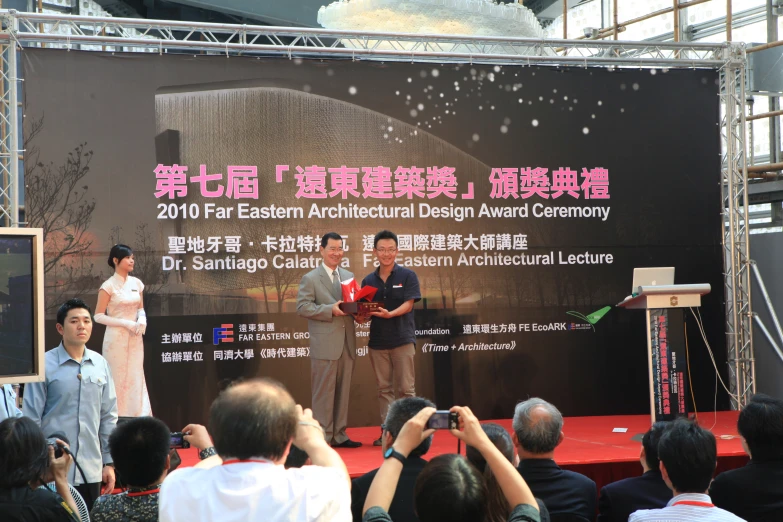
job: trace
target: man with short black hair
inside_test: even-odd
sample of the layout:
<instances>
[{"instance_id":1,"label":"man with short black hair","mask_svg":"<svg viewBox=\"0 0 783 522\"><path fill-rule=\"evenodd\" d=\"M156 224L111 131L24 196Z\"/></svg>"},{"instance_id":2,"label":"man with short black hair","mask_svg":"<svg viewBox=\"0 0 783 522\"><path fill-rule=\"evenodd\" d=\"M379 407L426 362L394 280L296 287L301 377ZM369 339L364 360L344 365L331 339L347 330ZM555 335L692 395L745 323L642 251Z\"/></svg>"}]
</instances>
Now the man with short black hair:
<instances>
[{"instance_id":1,"label":"man with short black hair","mask_svg":"<svg viewBox=\"0 0 783 522\"><path fill-rule=\"evenodd\" d=\"M170 467L170 430L166 424L154 417L137 417L119 425L110 436L109 442L111 453L116 470L128 490L118 495L104 495L97 500L90 514L92 522L157 522L160 486Z\"/></svg>"},{"instance_id":2,"label":"man with short black hair","mask_svg":"<svg viewBox=\"0 0 783 522\"><path fill-rule=\"evenodd\" d=\"M710 485L710 495L715 505L751 522L767 522L783 520L783 401L763 394L755 394L740 413L737 426L743 448L751 458L746 466L719 474Z\"/></svg>"},{"instance_id":3,"label":"man with short black hair","mask_svg":"<svg viewBox=\"0 0 783 522\"><path fill-rule=\"evenodd\" d=\"M418 522L413 503L415 483L419 474L427 463L422 456L428 452L432 442L432 436L429 436L407 456L404 462L397 487L388 512L394 522ZM436 407L431 401L420 397L407 397L394 401L389 408L385 422L382 427L382 449L384 453L391 447L403 426L406 422L417 415L419 411L427 407ZM363 509L367 494L375 476L378 472L378 468L352 481L352 510L354 522L361 522Z\"/></svg>"},{"instance_id":4,"label":"man with short black hair","mask_svg":"<svg viewBox=\"0 0 783 522\"><path fill-rule=\"evenodd\" d=\"M384 303L382 308L372 314L368 343L370 359L377 383L380 409L380 422L384 423L390 405L396 399L415 396L415 373L414 364L416 336L415 332L414 303L420 300L421 296L418 278L413 271L397 264L398 238L392 231L383 230L375 235L373 251L380 265L376 270L364 278L362 286L371 286L378 289L372 301ZM382 443L382 436L372 443L379 447Z\"/></svg>"},{"instance_id":5,"label":"man with short black hair","mask_svg":"<svg viewBox=\"0 0 783 522\"><path fill-rule=\"evenodd\" d=\"M663 422L656 422L643 436L640 460L643 470L643 476L624 479L607 485L602 488L599 499L599 507L598 522L627 522L629 515L640 509L652 509L664 507L671 498L672 493L663 480L659 467L659 461L657 448L660 438L669 423Z\"/></svg>"},{"instance_id":6,"label":"man with short black hair","mask_svg":"<svg viewBox=\"0 0 783 522\"><path fill-rule=\"evenodd\" d=\"M280 383L269 379L255 379L233 386L221 393L211 406L209 420L209 432L223 464L208 469L186 468L173 472L161 486L159 519L163 522L209 522L217 520L262 520L266 522L292 522L327 521L344 522L350 520L350 481L346 467L340 457L325 441L322 430L308 409L303 410ZM287 469L283 466L292 443L307 453L314 465Z\"/></svg>"},{"instance_id":7,"label":"man with short black hair","mask_svg":"<svg viewBox=\"0 0 783 522\"><path fill-rule=\"evenodd\" d=\"M99 495L109 493L114 489L115 477L109 447L109 436L116 426L118 415L117 399L114 384L107 361L99 354L86 347L92 331L92 317L90 307L79 298L69 300L60 307L57 313L57 330L62 336L61 345L45 353L45 381L26 384L23 399L23 413L41 426L42 430L47 437L60 431L70 440L70 448L84 473L78 472L75 466L68 472L68 480L82 496L89 510Z\"/></svg>"},{"instance_id":8,"label":"man with short black hair","mask_svg":"<svg viewBox=\"0 0 783 522\"><path fill-rule=\"evenodd\" d=\"M712 433L685 419L677 419L662 433L658 446L658 452L663 479L674 495L664 508L644 510L639 510L629 516L628 522L688 522L692 521L715 522L744 522L743 519L713 505L707 492L717 463L717 451L716 440Z\"/></svg>"},{"instance_id":9,"label":"man with short black hair","mask_svg":"<svg viewBox=\"0 0 783 522\"><path fill-rule=\"evenodd\" d=\"M518 470L535 496L543 501L551 515L565 514L582 517L586 521L591 521L595 518L596 504L596 485L591 479L578 473L562 469L554 462L554 450L563 440L563 416L555 406L539 398L532 398L517 404L512 423L512 439L516 447L520 460Z\"/></svg>"},{"instance_id":10,"label":"man with short black hair","mask_svg":"<svg viewBox=\"0 0 783 522\"><path fill-rule=\"evenodd\" d=\"M296 303L298 315L307 319L310 340L312 414L324 429L326 441L335 447L356 448L363 444L349 438L346 432L351 381L356 355L355 319L341 310L342 296L342 282L353 280L353 273L339 266L345 252L342 237L333 231L322 236L319 251L323 259L321 265L303 276L300 283Z\"/></svg>"}]
</instances>

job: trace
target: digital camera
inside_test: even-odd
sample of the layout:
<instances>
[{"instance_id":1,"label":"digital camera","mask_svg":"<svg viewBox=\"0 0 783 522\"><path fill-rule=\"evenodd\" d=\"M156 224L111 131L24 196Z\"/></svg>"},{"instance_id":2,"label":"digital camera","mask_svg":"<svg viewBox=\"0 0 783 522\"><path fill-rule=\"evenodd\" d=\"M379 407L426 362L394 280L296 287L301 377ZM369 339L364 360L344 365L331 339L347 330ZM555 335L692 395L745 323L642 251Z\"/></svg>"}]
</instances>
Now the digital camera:
<instances>
[{"instance_id":1,"label":"digital camera","mask_svg":"<svg viewBox=\"0 0 783 522\"><path fill-rule=\"evenodd\" d=\"M63 448L61 444L57 442L56 438L52 437L47 439L47 445L54 447L54 452L55 450L54 457L59 458L63 456Z\"/></svg>"},{"instance_id":2,"label":"digital camera","mask_svg":"<svg viewBox=\"0 0 783 522\"><path fill-rule=\"evenodd\" d=\"M190 443L185 440L184 437L186 434L182 432L171 432L170 446L171 448L184 449L190 448Z\"/></svg>"},{"instance_id":3,"label":"digital camera","mask_svg":"<svg viewBox=\"0 0 783 522\"><path fill-rule=\"evenodd\" d=\"M426 427L428 429L459 429L459 414L456 412L451 412L447 410L438 410L428 419Z\"/></svg>"}]
</instances>

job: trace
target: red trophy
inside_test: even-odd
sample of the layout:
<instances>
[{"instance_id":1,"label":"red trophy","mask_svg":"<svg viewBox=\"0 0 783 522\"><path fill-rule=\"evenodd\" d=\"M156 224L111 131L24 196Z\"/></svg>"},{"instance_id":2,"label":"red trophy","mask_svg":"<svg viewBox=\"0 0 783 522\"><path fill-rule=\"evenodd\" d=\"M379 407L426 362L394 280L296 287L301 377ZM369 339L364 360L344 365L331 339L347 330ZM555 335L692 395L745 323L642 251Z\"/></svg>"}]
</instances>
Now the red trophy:
<instances>
[{"instance_id":1,"label":"red trophy","mask_svg":"<svg viewBox=\"0 0 783 522\"><path fill-rule=\"evenodd\" d=\"M348 314L352 314L365 315L378 310L384 303L369 301L373 298L377 291L375 287L367 286L359 288L354 278L352 278L341 283L342 295L343 302L339 306L342 311ZM364 302L359 300L365 299Z\"/></svg>"}]
</instances>

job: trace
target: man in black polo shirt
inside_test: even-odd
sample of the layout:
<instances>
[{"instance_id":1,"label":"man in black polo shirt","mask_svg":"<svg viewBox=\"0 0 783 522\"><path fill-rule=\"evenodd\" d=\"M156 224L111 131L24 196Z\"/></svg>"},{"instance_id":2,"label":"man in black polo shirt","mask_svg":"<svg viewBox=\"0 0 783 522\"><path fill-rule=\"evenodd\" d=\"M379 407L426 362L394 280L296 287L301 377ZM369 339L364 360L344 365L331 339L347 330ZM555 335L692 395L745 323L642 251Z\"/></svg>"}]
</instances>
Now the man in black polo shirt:
<instances>
[{"instance_id":1,"label":"man in black polo shirt","mask_svg":"<svg viewBox=\"0 0 783 522\"><path fill-rule=\"evenodd\" d=\"M372 314L368 346L370 350L370 359L375 374L379 397L381 424L385 421L390 404L396 399L415 396L415 375L414 366L415 344L415 329L413 303L421 299L418 278L414 272L396 264L398 242L395 233L384 230L375 235L373 251L379 262L380 267L363 279L362 286L372 286L378 289L373 301L382 302L385 306ZM373 445L379 446L383 443L380 437Z\"/></svg>"}]
</instances>

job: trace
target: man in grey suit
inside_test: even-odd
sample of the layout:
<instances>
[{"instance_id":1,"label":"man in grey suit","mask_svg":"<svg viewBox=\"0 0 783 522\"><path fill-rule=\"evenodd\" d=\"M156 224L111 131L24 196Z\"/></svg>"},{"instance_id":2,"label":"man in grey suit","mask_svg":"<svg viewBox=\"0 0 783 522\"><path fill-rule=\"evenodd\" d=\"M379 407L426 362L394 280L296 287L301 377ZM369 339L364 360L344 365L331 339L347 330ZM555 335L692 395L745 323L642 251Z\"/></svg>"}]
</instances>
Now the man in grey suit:
<instances>
[{"instance_id":1,"label":"man in grey suit","mask_svg":"<svg viewBox=\"0 0 783 522\"><path fill-rule=\"evenodd\" d=\"M319 251L323 258L323 264L304 275L300 283L297 299L297 314L308 319L310 338L312 404L313 417L324 427L326 441L334 447L354 448L362 446L360 442L350 440L346 433L350 387L356 352L355 326L353 317L341 311L339 305L342 301L341 282L352 279L354 274L338 266L343 257L343 241L339 234L332 232L323 235Z\"/></svg>"}]
</instances>

